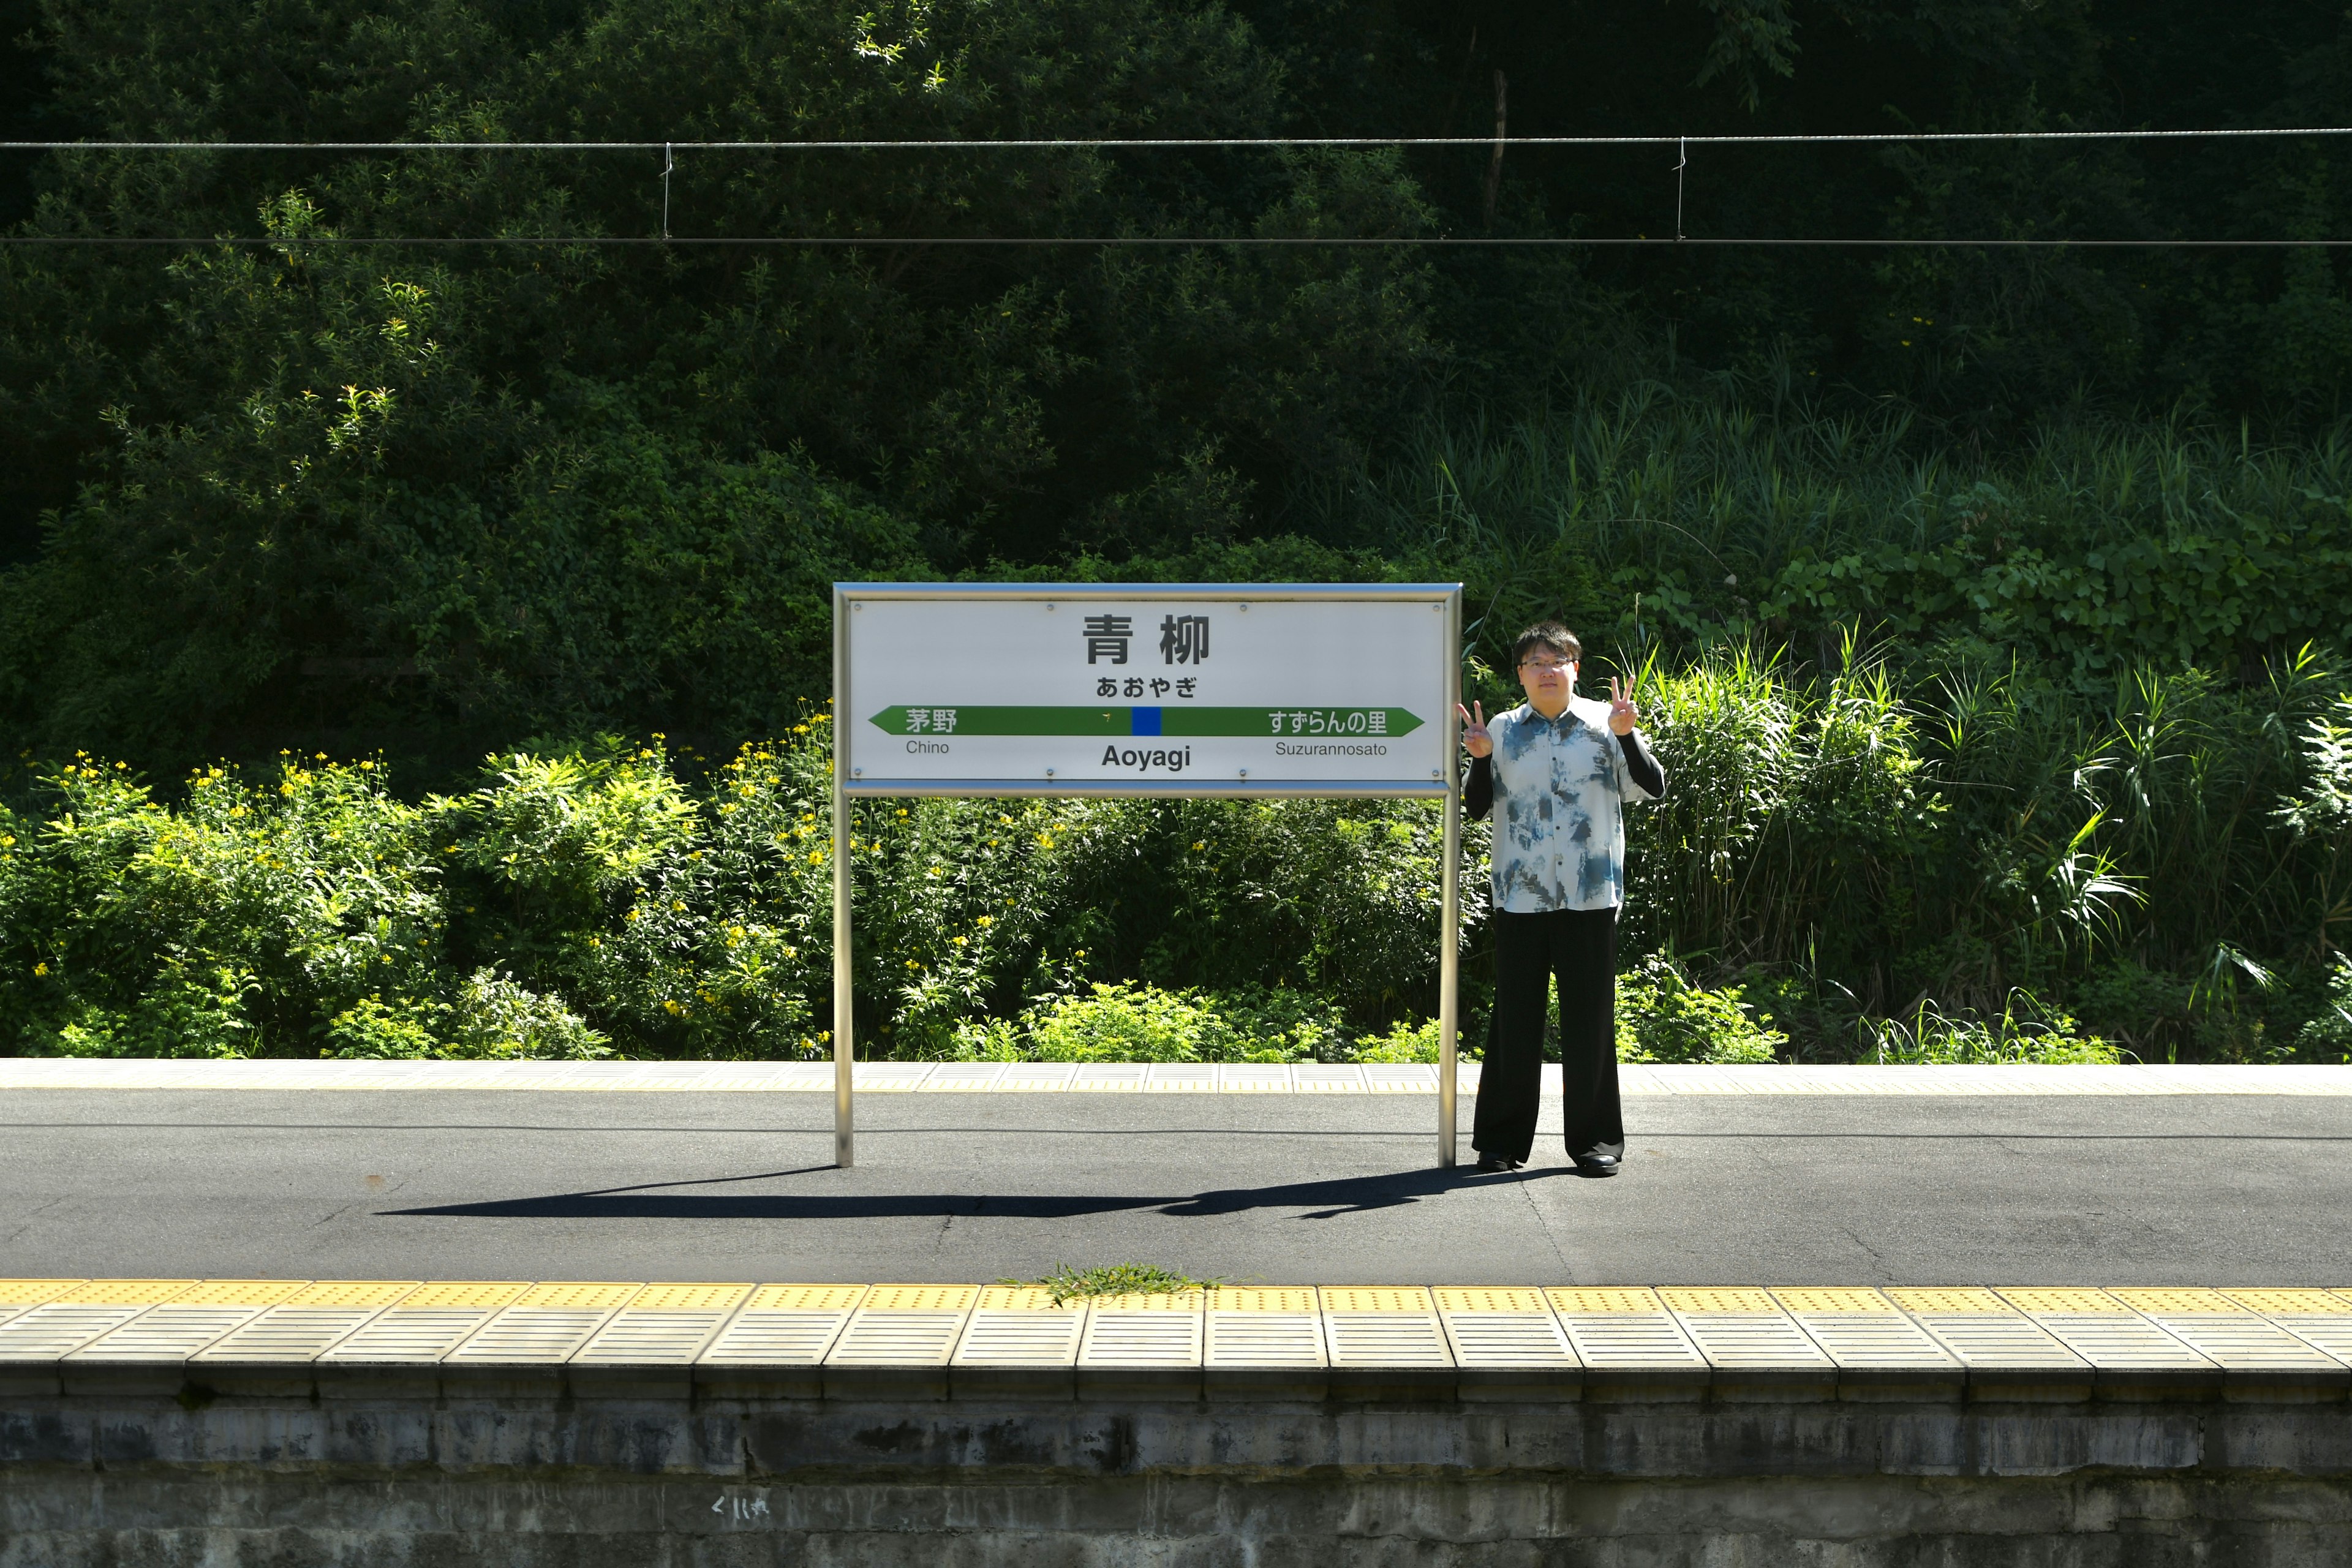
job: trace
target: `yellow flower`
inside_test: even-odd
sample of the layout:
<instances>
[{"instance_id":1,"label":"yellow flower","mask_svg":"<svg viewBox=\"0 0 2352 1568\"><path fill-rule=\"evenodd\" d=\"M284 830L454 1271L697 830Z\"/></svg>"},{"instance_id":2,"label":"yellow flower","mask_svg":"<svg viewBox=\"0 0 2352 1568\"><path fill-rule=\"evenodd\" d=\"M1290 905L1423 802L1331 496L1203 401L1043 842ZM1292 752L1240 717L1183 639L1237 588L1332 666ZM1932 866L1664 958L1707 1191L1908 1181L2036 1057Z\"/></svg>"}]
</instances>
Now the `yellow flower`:
<instances>
[{"instance_id":1,"label":"yellow flower","mask_svg":"<svg viewBox=\"0 0 2352 1568\"><path fill-rule=\"evenodd\" d=\"M952 939L953 944L960 947L967 944L967 939L960 935Z\"/></svg>"},{"instance_id":2,"label":"yellow flower","mask_svg":"<svg viewBox=\"0 0 2352 1568\"><path fill-rule=\"evenodd\" d=\"M36 976L47 975L49 972L49 967L44 961L36 964L33 972Z\"/></svg>"},{"instance_id":3,"label":"yellow flower","mask_svg":"<svg viewBox=\"0 0 2352 1568\"><path fill-rule=\"evenodd\" d=\"M993 916L982 915L978 917L976 924L983 928L992 924Z\"/></svg>"}]
</instances>

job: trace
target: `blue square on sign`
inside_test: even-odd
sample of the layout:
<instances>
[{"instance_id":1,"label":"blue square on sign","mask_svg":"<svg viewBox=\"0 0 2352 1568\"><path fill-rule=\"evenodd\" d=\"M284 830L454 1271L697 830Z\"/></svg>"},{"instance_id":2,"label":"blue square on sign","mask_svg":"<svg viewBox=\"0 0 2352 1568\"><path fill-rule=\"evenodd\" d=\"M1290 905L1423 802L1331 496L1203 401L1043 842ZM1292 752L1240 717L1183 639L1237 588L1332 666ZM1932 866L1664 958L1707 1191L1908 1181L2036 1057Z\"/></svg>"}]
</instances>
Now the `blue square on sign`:
<instances>
[{"instance_id":1,"label":"blue square on sign","mask_svg":"<svg viewBox=\"0 0 2352 1568\"><path fill-rule=\"evenodd\" d=\"M1162 709L1157 706L1150 707L1138 706L1131 709L1131 724L1130 734L1134 736L1160 736L1162 732Z\"/></svg>"}]
</instances>

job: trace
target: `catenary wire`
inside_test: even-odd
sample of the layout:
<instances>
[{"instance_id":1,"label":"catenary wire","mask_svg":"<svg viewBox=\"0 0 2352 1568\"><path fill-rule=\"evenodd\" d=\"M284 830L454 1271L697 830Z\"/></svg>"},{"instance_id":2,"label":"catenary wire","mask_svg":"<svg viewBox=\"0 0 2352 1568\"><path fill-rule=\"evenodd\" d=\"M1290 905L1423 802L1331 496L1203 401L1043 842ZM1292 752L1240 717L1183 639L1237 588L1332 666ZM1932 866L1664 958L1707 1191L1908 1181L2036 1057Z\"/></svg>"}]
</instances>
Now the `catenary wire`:
<instances>
[{"instance_id":1,"label":"catenary wire","mask_svg":"<svg viewBox=\"0 0 2352 1568\"><path fill-rule=\"evenodd\" d=\"M1771 237L1060 237L877 236L865 237L740 236L249 237L0 236L0 246L56 247L740 247L831 248L918 247L1203 248L1208 247L1646 247L2093 248L2164 249L2331 248L2352 247L2352 238L2314 238Z\"/></svg>"},{"instance_id":2,"label":"catenary wire","mask_svg":"<svg viewBox=\"0 0 2352 1568\"><path fill-rule=\"evenodd\" d=\"M748 140L320 142L278 141L0 141L0 151L138 151L522 152L534 151L790 151L1378 148L1382 147L1542 147L1694 145L1878 144L1935 142L2293 138L2352 134L2352 126L2282 128L2074 130L2024 132L1903 132L1841 133L1663 134L1549 136L1205 137Z\"/></svg>"}]
</instances>

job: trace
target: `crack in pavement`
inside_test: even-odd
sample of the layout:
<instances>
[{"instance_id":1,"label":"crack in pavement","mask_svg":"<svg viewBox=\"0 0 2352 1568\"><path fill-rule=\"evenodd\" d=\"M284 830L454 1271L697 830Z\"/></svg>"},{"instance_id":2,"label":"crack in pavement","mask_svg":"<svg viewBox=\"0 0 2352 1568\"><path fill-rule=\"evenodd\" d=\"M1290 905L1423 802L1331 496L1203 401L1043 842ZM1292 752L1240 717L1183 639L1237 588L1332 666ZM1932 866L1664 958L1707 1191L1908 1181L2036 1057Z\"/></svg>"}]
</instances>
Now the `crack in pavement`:
<instances>
[{"instance_id":1,"label":"crack in pavement","mask_svg":"<svg viewBox=\"0 0 2352 1568\"><path fill-rule=\"evenodd\" d=\"M23 1223L0 1238L0 1244L15 1242L34 1228L35 1223L41 1215L67 1201L63 1195L47 1201L23 1215Z\"/></svg>"},{"instance_id":2,"label":"crack in pavement","mask_svg":"<svg viewBox=\"0 0 2352 1568\"><path fill-rule=\"evenodd\" d=\"M1535 1203L1534 1184L1523 1181L1517 1184L1522 1196L1553 1253L1563 1279L1572 1279L1572 1270L1568 1259L1540 1207Z\"/></svg>"}]
</instances>

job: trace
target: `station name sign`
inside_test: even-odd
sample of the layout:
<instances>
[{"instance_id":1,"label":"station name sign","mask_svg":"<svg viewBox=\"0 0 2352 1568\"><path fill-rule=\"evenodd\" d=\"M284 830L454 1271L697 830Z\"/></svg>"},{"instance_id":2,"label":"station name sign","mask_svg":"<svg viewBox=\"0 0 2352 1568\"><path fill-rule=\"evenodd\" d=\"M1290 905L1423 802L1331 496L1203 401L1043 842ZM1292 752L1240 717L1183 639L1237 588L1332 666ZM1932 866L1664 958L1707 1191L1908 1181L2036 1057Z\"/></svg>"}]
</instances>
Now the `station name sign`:
<instances>
[{"instance_id":1,"label":"station name sign","mask_svg":"<svg viewBox=\"0 0 2352 1568\"><path fill-rule=\"evenodd\" d=\"M837 584L838 732L843 784L853 794L1241 795L1291 793L1443 795L1447 785L1459 588L1444 585L1224 585Z\"/></svg>"}]
</instances>

